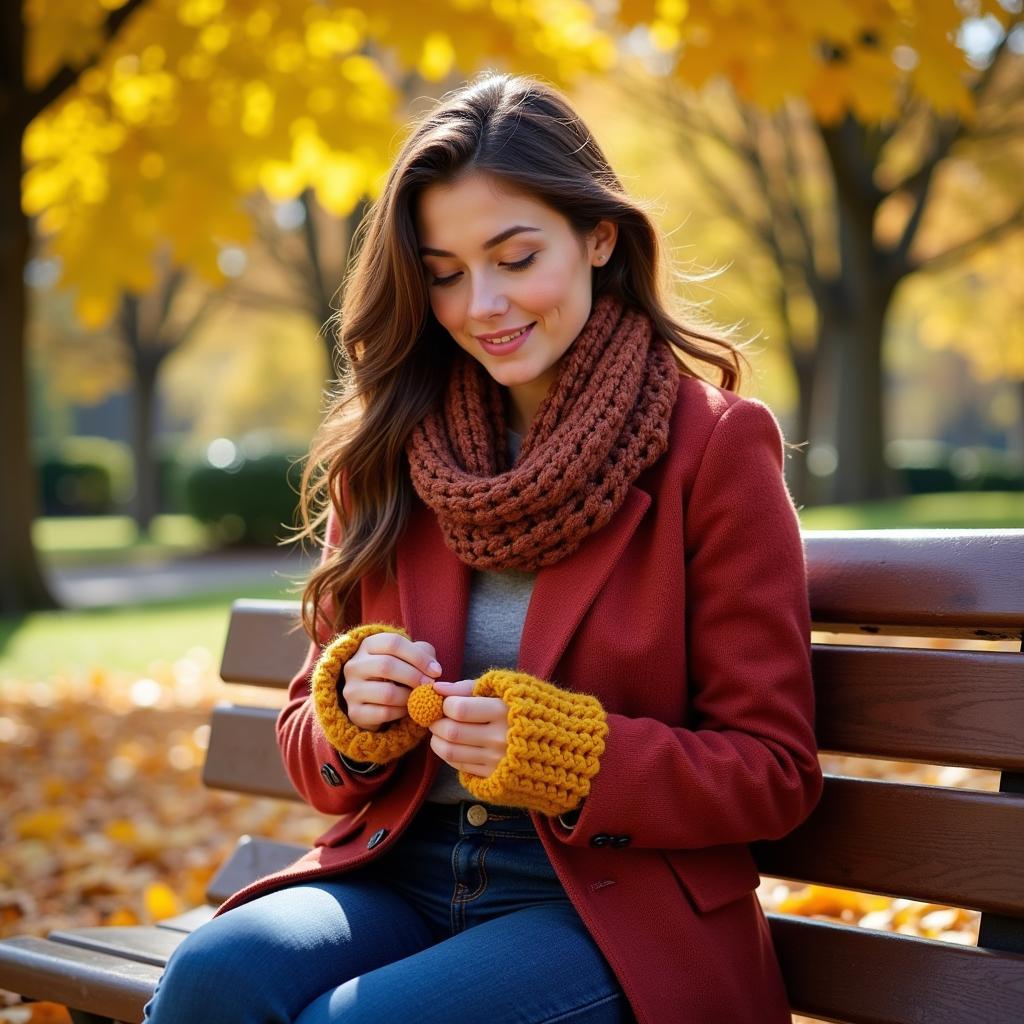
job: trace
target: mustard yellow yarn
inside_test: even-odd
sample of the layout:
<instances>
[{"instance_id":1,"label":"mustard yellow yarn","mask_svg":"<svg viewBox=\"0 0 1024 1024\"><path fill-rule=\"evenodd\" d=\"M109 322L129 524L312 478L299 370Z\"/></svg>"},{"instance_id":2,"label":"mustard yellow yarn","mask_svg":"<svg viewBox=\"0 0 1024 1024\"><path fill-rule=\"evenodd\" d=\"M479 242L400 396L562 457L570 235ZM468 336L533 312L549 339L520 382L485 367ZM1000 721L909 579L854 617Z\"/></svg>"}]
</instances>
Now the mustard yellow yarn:
<instances>
[{"instance_id":1,"label":"mustard yellow yarn","mask_svg":"<svg viewBox=\"0 0 1024 1024\"><path fill-rule=\"evenodd\" d=\"M382 632L394 632L409 638L404 629L389 624L367 624L355 628L334 638L323 650L311 677L311 690L316 716L328 741L345 756L353 760L383 764L395 759L415 747L428 731L408 716L384 726L377 732L360 728L350 721L340 705L339 686L344 665L354 654L365 637Z\"/></svg>"},{"instance_id":2,"label":"mustard yellow yarn","mask_svg":"<svg viewBox=\"0 0 1024 1024\"><path fill-rule=\"evenodd\" d=\"M561 814L574 809L589 792L591 781L598 771L608 729L605 712L596 697L565 690L526 673L503 669L492 669L476 680L473 695L501 698L508 707L508 743L506 753L493 772L484 778L460 771L459 780L477 799L502 805L522 807L549 815Z\"/></svg>"},{"instance_id":3,"label":"mustard yellow yarn","mask_svg":"<svg viewBox=\"0 0 1024 1024\"><path fill-rule=\"evenodd\" d=\"M427 727L443 717L443 705L444 697L435 690L432 684L427 683L413 689L409 696L407 706L409 717L422 726Z\"/></svg>"}]
</instances>

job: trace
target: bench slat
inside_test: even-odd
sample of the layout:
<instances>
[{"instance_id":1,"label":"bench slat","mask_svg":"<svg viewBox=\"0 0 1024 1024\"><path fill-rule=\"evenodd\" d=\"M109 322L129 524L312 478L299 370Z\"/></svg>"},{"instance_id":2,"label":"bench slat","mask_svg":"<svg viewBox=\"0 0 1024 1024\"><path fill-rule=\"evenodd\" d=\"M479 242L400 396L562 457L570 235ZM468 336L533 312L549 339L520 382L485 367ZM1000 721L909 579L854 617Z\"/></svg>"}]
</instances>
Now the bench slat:
<instances>
[{"instance_id":1,"label":"bench slat","mask_svg":"<svg viewBox=\"0 0 1024 1024\"><path fill-rule=\"evenodd\" d=\"M209 745L202 775L204 784L213 788L292 800L299 799L284 769L274 730L277 712L273 709L232 705L218 705L212 712Z\"/></svg>"},{"instance_id":2,"label":"bench slat","mask_svg":"<svg viewBox=\"0 0 1024 1024\"><path fill-rule=\"evenodd\" d=\"M1020 568L1024 561L1024 530L880 530L876 531L804 531L812 616L818 629L850 632L849 624L859 632L971 637L985 639L1020 639L1024 634L1024 589L1020 584Z\"/></svg>"},{"instance_id":3,"label":"bench slat","mask_svg":"<svg viewBox=\"0 0 1024 1024\"><path fill-rule=\"evenodd\" d=\"M190 933L204 923L212 918L215 908L211 906L205 905L197 907L171 918L167 918L157 922L156 927L184 933Z\"/></svg>"},{"instance_id":4,"label":"bench slat","mask_svg":"<svg viewBox=\"0 0 1024 1024\"><path fill-rule=\"evenodd\" d=\"M879 932L771 913L767 915L794 1012L856 1024L902 1024L926 1020L930 1024L976 1024L983 1021L1024 1021L1024 957L931 940Z\"/></svg>"},{"instance_id":5,"label":"bench slat","mask_svg":"<svg viewBox=\"0 0 1024 1024\"><path fill-rule=\"evenodd\" d=\"M0 942L0 987L34 999L56 1002L69 1007L128 1022L141 1022L143 1007L151 996L161 973L161 968L91 950L24 935Z\"/></svg>"},{"instance_id":6,"label":"bench slat","mask_svg":"<svg viewBox=\"0 0 1024 1024\"><path fill-rule=\"evenodd\" d=\"M235 892L261 877L287 867L307 851L307 847L273 840L243 836L231 856L219 870L209 884L206 896L211 903L219 905Z\"/></svg>"},{"instance_id":7,"label":"bench slat","mask_svg":"<svg viewBox=\"0 0 1024 1024\"><path fill-rule=\"evenodd\" d=\"M53 931L46 937L52 942L99 951L142 963L163 967L170 955L185 937L183 932L151 926L99 926Z\"/></svg>"},{"instance_id":8,"label":"bench slat","mask_svg":"<svg viewBox=\"0 0 1024 1024\"><path fill-rule=\"evenodd\" d=\"M304 661L309 645L309 639L301 629L294 628L299 621L300 604L295 601L282 601L243 599L234 602L220 670L223 681L273 687L286 687Z\"/></svg>"},{"instance_id":9,"label":"bench slat","mask_svg":"<svg viewBox=\"0 0 1024 1024\"><path fill-rule=\"evenodd\" d=\"M1016 916L1024 916L1024 857L1021 852L1021 838L1024 834L1024 797L1003 793L986 793L827 776L821 801L806 821L785 838L752 846L761 874Z\"/></svg>"},{"instance_id":10,"label":"bench slat","mask_svg":"<svg viewBox=\"0 0 1024 1024\"><path fill-rule=\"evenodd\" d=\"M812 656L816 698L816 729L820 748L825 751L1008 771L1024 771L1024 658L1016 653L863 647L842 645L814 645Z\"/></svg>"}]
</instances>

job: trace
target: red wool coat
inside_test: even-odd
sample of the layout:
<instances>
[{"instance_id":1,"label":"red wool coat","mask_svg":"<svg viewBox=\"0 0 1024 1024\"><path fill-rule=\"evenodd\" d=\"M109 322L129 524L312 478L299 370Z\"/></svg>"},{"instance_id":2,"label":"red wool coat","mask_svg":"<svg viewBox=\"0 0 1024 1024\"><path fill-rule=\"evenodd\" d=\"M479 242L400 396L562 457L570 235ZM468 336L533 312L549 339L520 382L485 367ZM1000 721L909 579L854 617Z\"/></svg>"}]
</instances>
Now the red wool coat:
<instances>
[{"instance_id":1,"label":"red wool coat","mask_svg":"<svg viewBox=\"0 0 1024 1024\"><path fill-rule=\"evenodd\" d=\"M577 824L570 832L554 818L533 814L536 830L569 897L617 976L640 1024L788 1024L791 1015L766 922L754 892L760 879L747 844L787 834L810 813L823 785L815 746L804 552L796 512L781 474L783 451L779 427L767 406L683 376L673 416L669 451L637 479L614 518L570 556L538 572L522 633L518 668L563 686L597 695L609 716L606 750ZM348 772L318 726L308 695L309 675L320 649L312 645L278 721L278 737L289 776L309 804L340 819L299 862L238 892L219 909L221 913L275 888L348 870L380 856L396 841L426 796L440 762L426 742L369 778ZM447 549L433 514L418 501L398 548L396 586L377 577L365 578L345 624L377 620L404 625L413 639L432 643L447 679L460 679L471 571ZM600 834L631 837L628 846L590 845ZM320 773L323 765L334 766L334 786Z\"/></svg>"}]
</instances>

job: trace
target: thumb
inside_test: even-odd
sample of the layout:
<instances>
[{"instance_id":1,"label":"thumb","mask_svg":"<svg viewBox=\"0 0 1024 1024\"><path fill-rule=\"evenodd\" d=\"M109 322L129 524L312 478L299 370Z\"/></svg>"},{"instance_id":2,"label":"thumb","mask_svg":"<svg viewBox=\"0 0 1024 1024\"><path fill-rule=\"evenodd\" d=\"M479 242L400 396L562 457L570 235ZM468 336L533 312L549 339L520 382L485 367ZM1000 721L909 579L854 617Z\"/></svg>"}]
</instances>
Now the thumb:
<instances>
[{"instance_id":1,"label":"thumb","mask_svg":"<svg viewBox=\"0 0 1024 1024\"><path fill-rule=\"evenodd\" d=\"M435 691L445 697L452 696L471 696L476 681L472 679L451 682L446 682L438 680L433 683Z\"/></svg>"}]
</instances>

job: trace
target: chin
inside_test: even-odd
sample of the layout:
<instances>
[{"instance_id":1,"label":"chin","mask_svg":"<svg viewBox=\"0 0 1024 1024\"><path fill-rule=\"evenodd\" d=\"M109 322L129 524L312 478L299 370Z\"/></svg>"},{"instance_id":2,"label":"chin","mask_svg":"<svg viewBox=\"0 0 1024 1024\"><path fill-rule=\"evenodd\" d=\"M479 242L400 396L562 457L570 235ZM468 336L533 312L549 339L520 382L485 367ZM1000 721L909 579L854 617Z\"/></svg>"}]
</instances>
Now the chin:
<instances>
[{"instance_id":1,"label":"chin","mask_svg":"<svg viewBox=\"0 0 1024 1024\"><path fill-rule=\"evenodd\" d=\"M495 381L503 386L508 387L527 385L534 382L543 375L544 370L519 369L500 367L485 367L490 375Z\"/></svg>"}]
</instances>

